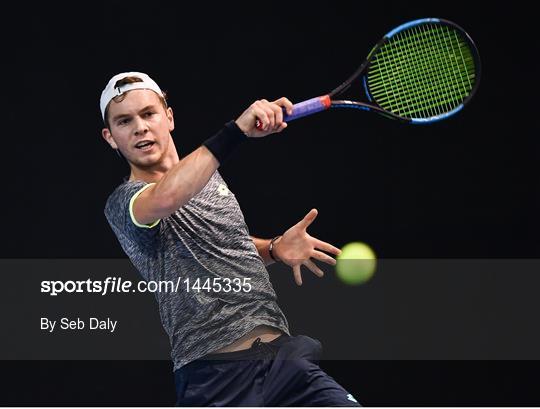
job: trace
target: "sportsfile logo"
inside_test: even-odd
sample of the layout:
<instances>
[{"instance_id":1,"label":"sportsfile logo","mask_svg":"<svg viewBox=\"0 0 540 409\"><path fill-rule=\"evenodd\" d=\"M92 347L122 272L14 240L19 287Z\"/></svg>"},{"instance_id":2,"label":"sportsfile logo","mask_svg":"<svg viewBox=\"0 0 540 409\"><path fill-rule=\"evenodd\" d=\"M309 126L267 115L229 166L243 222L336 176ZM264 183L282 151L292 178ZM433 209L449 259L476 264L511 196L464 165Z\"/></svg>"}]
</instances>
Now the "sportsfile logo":
<instances>
[{"instance_id":1,"label":"sportsfile logo","mask_svg":"<svg viewBox=\"0 0 540 409\"><path fill-rule=\"evenodd\" d=\"M250 292L252 289L251 278L235 278L231 279L226 277L201 277L194 279L187 278L183 280L179 277L174 281L138 281L135 285L132 281L123 279L120 277L108 277L104 280L70 280L66 281L56 280L47 280L41 281L41 292L53 296L65 293L69 294L80 293L98 294L104 296L109 294L144 293L176 293L180 291L191 292L212 292L216 293L223 292Z\"/></svg>"},{"instance_id":2,"label":"sportsfile logo","mask_svg":"<svg viewBox=\"0 0 540 409\"><path fill-rule=\"evenodd\" d=\"M90 279L84 280L69 280L65 281L57 280L47 280L41 281L41 292L54 296L64 293L72 294L73 293L94 293L104 296L108 294L117 294L140 292L142 293L149 292L153 293L158 292L177 292L180 286L180 278L176 281L138 281L134 286L132 281L123 279L120 277L108 277L104 280L94 280Z\"/></svg>"}]
</instances>

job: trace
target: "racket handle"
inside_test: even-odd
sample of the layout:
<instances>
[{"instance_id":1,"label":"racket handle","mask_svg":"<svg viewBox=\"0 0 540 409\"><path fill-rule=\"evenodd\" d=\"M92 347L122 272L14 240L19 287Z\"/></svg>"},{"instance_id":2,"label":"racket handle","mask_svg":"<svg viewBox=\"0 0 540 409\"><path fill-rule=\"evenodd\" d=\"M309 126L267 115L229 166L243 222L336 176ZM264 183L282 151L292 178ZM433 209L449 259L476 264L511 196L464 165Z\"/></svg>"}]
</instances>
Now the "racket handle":
<instances>
[{"instance_id":1,"label":"racket handle","mask_svg":"<svg viewBox=\"0 0 540 409\"><path fill-rule=\"evenodd\" d=\"M283 120L287 122L306 116L328 109L331 105L331 101L329 95L325 95L306 100L299 103L293 105L292 111L291 115L286 114L284 108L284 115ZM256 127L258 130L262 130L262 123L257 118L256 123Z\"/></svg>"}]
</instances>

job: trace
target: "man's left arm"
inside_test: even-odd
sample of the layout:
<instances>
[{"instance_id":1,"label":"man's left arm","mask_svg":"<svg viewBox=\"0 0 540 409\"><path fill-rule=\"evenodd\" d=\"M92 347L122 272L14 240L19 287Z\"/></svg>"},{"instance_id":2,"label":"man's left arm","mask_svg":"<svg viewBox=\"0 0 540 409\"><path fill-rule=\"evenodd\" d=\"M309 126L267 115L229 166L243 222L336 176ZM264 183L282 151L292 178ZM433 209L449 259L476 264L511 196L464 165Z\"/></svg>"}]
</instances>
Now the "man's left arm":
<instances>
[{"instance_id":1,"label":"man's left arm","mask_svg":"<svg viewBox=\"0 0 540 409\"><path fill-rule=\"evenodd\" d=\"M275 262L275 261L270 255L269 250L271 239L264 239L251 236L250 236L255 245L260 256L263 260L265 264L267 266Z\"/></svg>"},{"instance_id":2,"label":"man's left arm","mask_svg":"<svg viewBox=\"0 0 540 409\"><path fill-rule=\"evenodd\" d=\"M336 260L324 252L338 256L342 252L332 245L309 235L307 231L308 226L314 221L318 214L317 209L312 209L301 221L276 238L273 243L273 259L270 255L269 249L272 240L251 237L261 257L267 265L271 264L276 260L280 261L288 265L292 268L295 280L298 285L302 285L301 266L304 265L316 275L320 277L324 275L323 271L311 260L315 259L326 263L330 265L336 265Z\"/></svg>"}]
</instances>

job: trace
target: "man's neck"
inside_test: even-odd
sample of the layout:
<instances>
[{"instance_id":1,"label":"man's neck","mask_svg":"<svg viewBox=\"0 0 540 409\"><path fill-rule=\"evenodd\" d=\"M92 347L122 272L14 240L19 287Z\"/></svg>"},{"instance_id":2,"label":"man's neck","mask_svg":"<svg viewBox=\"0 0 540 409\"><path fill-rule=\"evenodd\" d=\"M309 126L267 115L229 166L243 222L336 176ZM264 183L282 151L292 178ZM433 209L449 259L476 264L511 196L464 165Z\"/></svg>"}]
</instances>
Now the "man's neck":
<instances>
[{"instance_id":1,"label":"man's neck","mask_svg":"<svg viewBox=\"0 0 540 409\"><path fill-rule=\"evenodd\" d=\"M128 181L141 180L148 183L157 183L164 175L167 171L166 170L156 169L150 170L132 167L130 176Z\"/></svg>"},{"instance_id":2,"label":"man's neck","mask_svg":"<svg viewBox=\"0 0 540 409\"><path fill-rule=\"evenodd\" d=\"M141 180L148 183L156 183L175 165L180 161L179 157L175 149L168 155L163 159L160 163L148 168L142 168L137 166L130 163L131 172L130 174L129 181L137 180Z\"/></svg>"}]
</instances>

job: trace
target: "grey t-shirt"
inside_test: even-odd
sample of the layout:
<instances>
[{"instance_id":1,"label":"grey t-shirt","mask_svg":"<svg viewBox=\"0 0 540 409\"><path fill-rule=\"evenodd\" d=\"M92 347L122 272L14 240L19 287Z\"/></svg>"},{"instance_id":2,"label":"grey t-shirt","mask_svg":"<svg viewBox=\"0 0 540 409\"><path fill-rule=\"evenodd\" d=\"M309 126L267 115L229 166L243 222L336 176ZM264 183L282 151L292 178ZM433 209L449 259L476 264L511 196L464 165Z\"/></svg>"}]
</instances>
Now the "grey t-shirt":
<instances>
[{"instance_id":1,"label":"grey t-shirt","mask_svg":"<svg viewBox=\"0 0 540 409\"><path fill-rule=\"evenodd\" d=\"M156 293L162 324L169 337L172 349L171 354L175 370L192 361L230 344L259 325L269 325L289 334L287 321L279 306L265 266L251 238L235 195L228 188L217 170L204 188L187 203L171 215L149 226L136 225L131 213L131 205L135 196L150 185L142 181L127 181L118 186L108 199L105 208L105 214L124 251L145 280L179 282L178 292L162 291ZM189 279L189 292L187 286L185 279Z\"/></svg>"}]
</instances>

